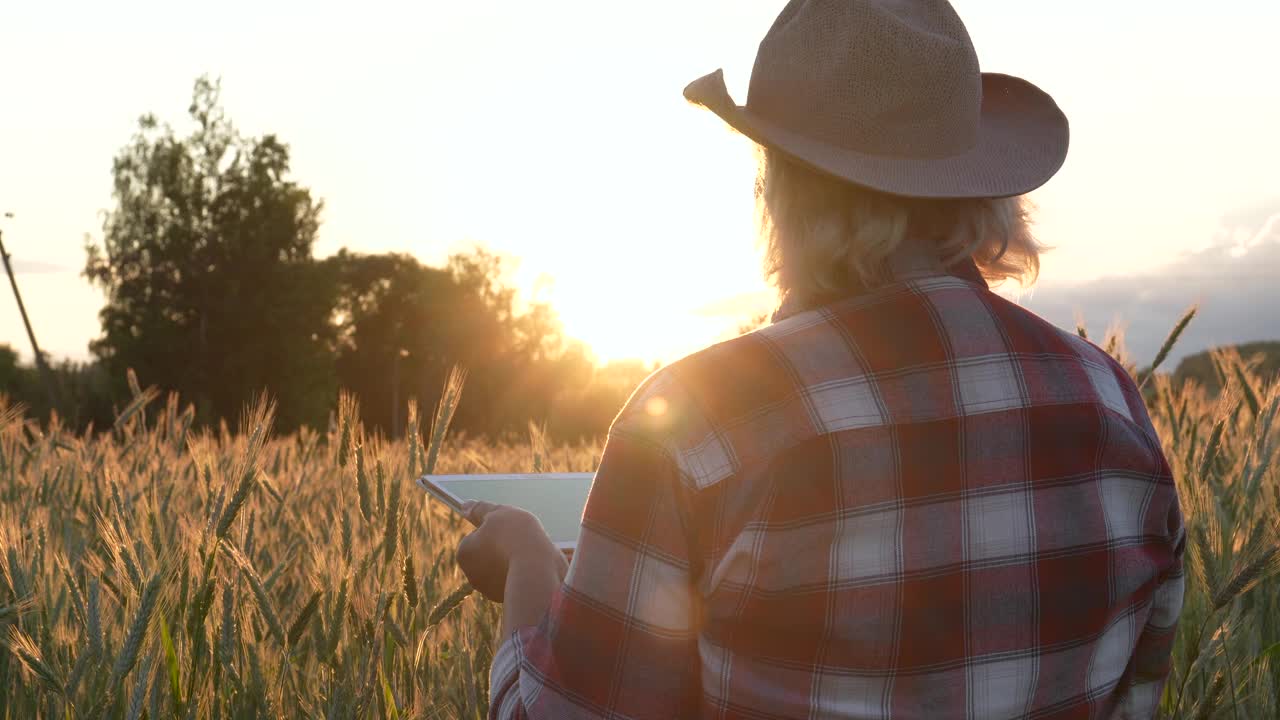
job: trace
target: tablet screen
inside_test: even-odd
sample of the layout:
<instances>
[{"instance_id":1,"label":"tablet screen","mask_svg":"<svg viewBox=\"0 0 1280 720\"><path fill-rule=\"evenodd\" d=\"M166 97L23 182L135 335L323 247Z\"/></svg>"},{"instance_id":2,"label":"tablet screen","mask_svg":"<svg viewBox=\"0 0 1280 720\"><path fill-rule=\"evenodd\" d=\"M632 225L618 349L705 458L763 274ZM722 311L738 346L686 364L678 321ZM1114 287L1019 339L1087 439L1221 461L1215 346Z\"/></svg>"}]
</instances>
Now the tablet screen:
<instances>
[{"instance_id":1,"label":"tablet screen","mask_svg":"<svg viewBox=\"0 0 1280 720\"><path fill-rule=\"evenodd\" d=\"M537 474L507 474L435 475L425 476L419 483L429 492L432 484L458 501L474 500L514 506L527 510L538 518L552 540L562 549L573 549L578 538L583 512L594 475L590 473L541 473Z\"/></svg>"}]
</instances>

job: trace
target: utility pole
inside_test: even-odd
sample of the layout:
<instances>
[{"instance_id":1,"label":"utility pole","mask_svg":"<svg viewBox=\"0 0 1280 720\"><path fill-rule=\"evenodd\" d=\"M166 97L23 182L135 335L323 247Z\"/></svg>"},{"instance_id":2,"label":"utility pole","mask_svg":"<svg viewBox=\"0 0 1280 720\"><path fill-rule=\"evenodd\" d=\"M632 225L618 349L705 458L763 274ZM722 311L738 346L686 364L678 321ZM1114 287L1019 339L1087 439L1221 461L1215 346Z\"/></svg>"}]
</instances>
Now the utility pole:
<instances>
[{"instance_id":1,"label":"utility pole","mask_svg":"<svg viewBox=\"0 0 1280 720\"><path fill-rule=\"evenodd\" d=\"M14 295L32 347L36 364L46 388L49 400L51 411L55 411L59 408L54 377L40 350L31 324L18 288L15 275L12 269L10 256L3 246L3 230L0 228L0 255L9 278ZM13 213L7 212L2 216L6 219L13 219Z\"/></svg>"}]
</instances>

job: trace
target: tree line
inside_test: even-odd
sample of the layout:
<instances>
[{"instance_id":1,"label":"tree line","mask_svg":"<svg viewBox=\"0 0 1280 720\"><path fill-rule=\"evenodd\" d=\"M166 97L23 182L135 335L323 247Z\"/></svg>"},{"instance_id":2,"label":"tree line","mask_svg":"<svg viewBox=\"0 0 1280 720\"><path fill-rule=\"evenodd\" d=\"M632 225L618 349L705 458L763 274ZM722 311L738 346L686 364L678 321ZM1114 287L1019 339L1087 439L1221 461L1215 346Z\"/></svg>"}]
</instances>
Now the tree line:
<instances>
[{"instance_id":1,"label":"tree line","mask_svg":"<svg viewBox=\"0 0 1280 720\"><path fill-rule=\"evenodd\" d=\"M468 370L467 388L453 424L462 431L493 436L524 432L533 421L561 440L602 434L625 398L651 369L632 361L599 368L583 346L566 340L553 310L545 304L522 304L504 280L501 259L483 250L452 255L443 267L429 266L406 254L363 254L344 249L323 260L313 254L324 204L291 176L289 147L274 135L243 137L223 112L217 81L197 79L189 112L195 129L183 137L151 115L141 117L137 133L113 160L113 208L106 213L101 239L87 242L84 275L105 293L101 335L91 343L92 363L55 365L59 416L81 427L105 427L130 395L125 378L131 368L142 383L173 391L193 404L200 423L235 422L247 401L266 390L279 404L278 423L282 430L326 423L340 387L358 395L364 422L392 435L401 432L409 399L431 407L452 365ZM0 346L0 390L44 416L50 410L33 369L20 366L12 349Z\"/></svg>"}]
</instances>

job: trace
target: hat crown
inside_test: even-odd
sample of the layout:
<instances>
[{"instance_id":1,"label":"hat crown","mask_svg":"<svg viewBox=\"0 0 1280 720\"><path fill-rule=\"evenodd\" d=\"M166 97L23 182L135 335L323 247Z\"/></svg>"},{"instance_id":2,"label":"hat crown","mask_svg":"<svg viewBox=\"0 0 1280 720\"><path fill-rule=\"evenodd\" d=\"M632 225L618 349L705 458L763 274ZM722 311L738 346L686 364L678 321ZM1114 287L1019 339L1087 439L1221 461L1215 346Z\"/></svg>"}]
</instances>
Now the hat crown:
<instances>
[{"instance_id":1,"label":"hat crown","mask_svg":"<svg viewBox=\"0 0 1280 720\"><path fill-rule=\"evenodd\" d=\"M969 151L977 143L982 109L982 76L973 42L957 13L946 0L790 0L761 43L751 78L747 109L790 130L839 147L868 154L916 158L945 158Z\"/></svg>"}]
</instances>

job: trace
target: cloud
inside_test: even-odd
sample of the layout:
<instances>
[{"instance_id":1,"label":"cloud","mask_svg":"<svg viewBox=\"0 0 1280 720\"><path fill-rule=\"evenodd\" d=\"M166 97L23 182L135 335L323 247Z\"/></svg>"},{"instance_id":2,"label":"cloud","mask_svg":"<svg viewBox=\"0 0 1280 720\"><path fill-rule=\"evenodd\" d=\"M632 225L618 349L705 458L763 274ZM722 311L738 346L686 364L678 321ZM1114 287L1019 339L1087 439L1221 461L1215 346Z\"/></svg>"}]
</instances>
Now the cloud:
<instances>
[{"instance_id":1,"label":"cloud","mask_svg":"<svg viewBox=\"0 0 1280 720\"><path fill-rule=\"evenodd\" d=\"M1251 248L1268 243L1280 242L1280 212L1272 215L1265 221L1260 229L1250 237L1245 233L1246 240L1231 250L1234 256L1243 255Z\"/></svg>"},{"instance_id":2,"label":"cloud","mask_svg":"<svg viewBox=\"0 0 1280 720\"><path fill-rule=\"evenodd\" d=\"M1125 329L1125 346L1137 364L1149 363L1178 319L1192 304L1200 307L1196 318L1185 331L1167 362L1170 368L1181 358L1215 346L1261 340L1280 340L1280 197L1268 203L1238 209L1224 216L1207 249L1184 255L1159 269L1128 275L1106 277L1080 284L1042 284L1022 296L1019 303L1065 329L1074 330L1078 318L1083 319L1094 339L1101 339L1110 325L1117 324ZM696 309L698 315L743 320L772 309L772 294L765 292L735 295Z\"/></svg>"},{"instance_id":3,"label":"cloud","mask_svg":"<svg viewBox=\"0 0 1280 720\"><path fill-rule=\"evenodd\" d=\"M1074 327L1076 317L1083 317L1093 336L1101 336L1108 325L1117 322L1125 328L1126 347L1139 365L1150 361L1181 314L1192 304L1199 305L1199 313L1180 340L1169 360L1170 367L1182 357L1214 346L1260 340L1280 340L1280 212L1274 203L1268 209L1252 208L1225 217L1209 248L1185 255L1166 266L1146 273L1104 278L1077 285L1043 285L1023 300L1025 306L1062 327Z\"/></svg>"},{"instance_id":4,"label":"cloud","mask_svg":"<svg viewBox=\"0 0 1280 720\"><path fill-rule=\"evenodd\" d=\"M15 258L10 260L14 274L47 274L69 272L68 268L59 265L37 261L30 261Z\"/></svg>"}]
</instances>

